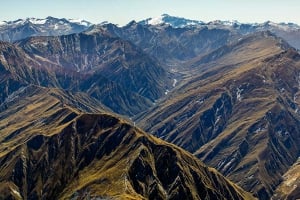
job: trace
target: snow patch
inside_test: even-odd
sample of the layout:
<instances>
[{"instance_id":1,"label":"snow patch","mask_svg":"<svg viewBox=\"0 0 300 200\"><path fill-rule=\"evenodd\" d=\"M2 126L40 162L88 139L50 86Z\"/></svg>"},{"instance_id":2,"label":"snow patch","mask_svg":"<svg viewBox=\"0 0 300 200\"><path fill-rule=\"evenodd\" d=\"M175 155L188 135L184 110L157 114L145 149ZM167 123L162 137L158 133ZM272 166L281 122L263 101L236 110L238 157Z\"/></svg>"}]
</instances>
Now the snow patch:
<instances>
[{"instance_id":1,"label":"snow patch","mask_svg":"<svg viewBox=\"0 0 300 200\"><path fill-rule=\"evenodd\" d=\"M221 23L226 26L230 26L237 25L235 24L241 25L238 21L234 20L230 21L222 21Z\"/></svg>"},{"instance_id":2,"label":"snow patch","mask_svg":"<svg viewBox=\"0 0 300 200\"><path fill-rule=\"evenodd\" d=\"M217 116L217 118L214 124L215 125L217 125L218 121L219 122L221 118L221 116Z\"/></svg>"},{"instance_id":3,"label":"snow patch","mask_svg":"<svg viewBox=\"0 0 300 200\"><path fill-rule=\"evenodd\" d=\"M194 22L193 22L188 22L187 25L190 26L194 26L198 24Z\"/></svg>"},{"instance_id":4,"label":"snow patch","mask_svg":"<svg viewBox=\"0 0 300 200\"><path fill-rule=\"evenodd\" d=\"M246 178L248 179L253 179L254 177L254 175L250 175L250 176Z\"/></svg>"},{"instance_id":5,"label":"snow patch","mask_svg":"<svg viewBox=\"0 0 300 200\"><path fill-rule=\"evenodd\" d=\"M29 21L30 22L34 24L40 24L38 25L45 24L47 20L48 19L40 19L30 18Z\"/></svg>"},{"instance_id":6,"label":"snow patch","mask_svg":"<svg viewBox=\"0 0 300 200\"><path fill-rule=\"evenodd\" d=\"M253 132L256 133L257 133L265 131L267 129L263 128L260 127Z\"/></svg>"},{"instance_id":7,"label":"snow patch","mask_svg":"<svg viewBox=\"0 0 300 200\"><path fill-rule=\"evenodd\" d=\"M164 21L163 20L163 16L158 16L160 17L151 18L148 22L148 24L153 25L158 25L163 23Z\"/></svg>"},{"instance_id":8,"label":"snow patch","mask_svg":"<svg viewBox=\"0 0 300 200\"><path fill-rule=\"evenodd\" d=\"M233 163L234 161L235 163L235 158L232 158L223 168L224 171L228 171L227 170Z\"/></svg>"},{"instance_id":9,"label":"snow patch","mask_svg":"<svg viewBox=\"0 0 300 200\"><path fill-rule=\"evenodd\" d=\"M238 101L242 101L242 98L241 93L242 93L244 89L237 88L236 97Z\"/></svg>"},{"instance_id":10,"label":"snow patch","mask_svg":"<svg viewBox=\"0 0 300 200\"><path fill-rule=\"evenodd\" d=\"M68 19L69 22L74 23L85 26L89 26L92 24L82 19Z\"/></svg>"},{"instance_id":11,"label":"snow patch","mask_svg":"<svg viewBox=\"0 0 300 200\"><path fill-rule=\"evenodd\" d=\"M296 93L293 97L293 102L295 103L298 97Z\"/></svg>"},{"instance_id":12,"label":"snow patch","mask_svg":"<svg viewBox=\"0 0 300 200\"><path fill-rule=\"evenodd\" d=\"M202 98L198 100L197 99L196 103L203 104L204 103L204 99Z\"/></svg>"},{"instance_id":13,"label":"snow patch","mask_svg":"<svg viewBox=\"0 0 300 200\"><path fill-rule=\"evenodd\" d=\"M221 169L218 167L222 167L224 165L225 161L220 161L218 164L217 169Z\"/></svg>"},{"instance_id":14,"label":"snow patch","mask_svg":"<svg viewBox=\"0 0 300 200\"><path fill-rule=\"evenodd\" d=\"M42 41L43 42L37 41L33 43L32 42L31 46L36 47L40 45L45 46L45 47L48 46L48 42Z\"/></svg>"},{"instance_id":15,"label":"snow patch","mask_svg":"<svg viewBox=\"0 0 300 200\"><path fill-rule=\"evenodd\" d=\"M178 70L174 68L171 68L171 72L175 73L179 71Z\"/></svg>"},{"instance_id":16,"label":"snow patch","mask_svg":"<svg viewBox=\"0 0 300 200\"><path fill-rule=\"evenodd\" d=\"M0 26L6 25L8 24L4 21L0 21Z\"/></svg>"},{"instance_id":17,"label":"snow patch","mask_svg":"<svg viewBox=\"0 0 300 200\"><path fill-rule=\"evenodd\" d=\"M177 83L177 79L173 79L173 85L171 86L175 87Z\"/></svg>"},{"instance_id":18,"label":"snow patch","mask_svg":"<svg viewBox=\"0 0 300 200\"><path fill-rule=\"evenodd\" d=\"M286 31L290 31L294 29L299 29L299 26L298 26L294 24L288 23L290 24L282 23L275 23L270 21L265 23L267 25L269 25L275 28Z\"/></svg>"}]
</instances>

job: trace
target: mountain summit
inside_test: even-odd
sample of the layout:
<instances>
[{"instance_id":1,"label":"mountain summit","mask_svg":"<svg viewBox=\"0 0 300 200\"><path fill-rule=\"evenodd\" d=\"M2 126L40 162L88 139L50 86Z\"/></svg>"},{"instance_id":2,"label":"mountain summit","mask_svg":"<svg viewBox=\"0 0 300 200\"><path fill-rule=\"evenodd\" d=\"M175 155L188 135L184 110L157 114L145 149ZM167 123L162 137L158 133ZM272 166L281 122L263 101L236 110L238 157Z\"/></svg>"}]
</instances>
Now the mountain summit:
<instances>
[{"instance_id":1,"label":"mountain summit","mask_svg":"<svg viewBox=\"0 0 300 200\"><path fill-rule=\"evenodd\" d=\"M164 24L168 24L172 26L177 28L180 27L182 28L183 27L191 25L204 25L205 23L201 21L193 20L188 19L180 17L171 16L167 14L164 14L158 17L153 18L149 18L145 20L140 21L139 23L145 25L155 25Z\"/></svg>"}]
</instances>

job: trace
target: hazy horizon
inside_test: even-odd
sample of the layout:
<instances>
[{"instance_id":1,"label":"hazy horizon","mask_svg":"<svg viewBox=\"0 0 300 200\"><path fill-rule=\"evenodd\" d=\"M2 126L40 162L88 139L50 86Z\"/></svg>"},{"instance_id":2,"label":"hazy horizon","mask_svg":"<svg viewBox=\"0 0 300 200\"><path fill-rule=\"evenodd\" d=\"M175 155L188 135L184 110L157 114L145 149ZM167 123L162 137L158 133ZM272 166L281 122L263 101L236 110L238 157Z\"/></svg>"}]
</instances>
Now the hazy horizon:
<instances>
[{"instance_id":1,"label":"hazy horizon","mask_svg":"<svg viewBox=\"0 0 300 200\"><path fill-rule=\"evenodd\" d=\"M120 25L124 25L133 20L139 21L151 17L157 17L165 13L174 16L203 21L207 22L217 20L236 20L245 23L260 23L268 21L289 23L290 22L300 24L300 3L295 0L288 0L284 1L274 0L268 0L260 1L256 0L241 3L240 0L231 0L223 1L219 0L205 1L195 1L197 0L183 1L175 0L171 2L168 0L160 1L156 0L152 1L138 0L123 1L121 0L110 1L98 0L92 0L88 2L81 0L66 0L62 1L56 0L45 2L38 0L31 0L27 1L17 0L10 0L2 3L0 10L1 12L0 21L12 21L17 19L30 17L39 18L45 18L51 16L59 18L76 19L84 19L93 23L99 23L106 21Z\"/></svg>"}]
</instances>

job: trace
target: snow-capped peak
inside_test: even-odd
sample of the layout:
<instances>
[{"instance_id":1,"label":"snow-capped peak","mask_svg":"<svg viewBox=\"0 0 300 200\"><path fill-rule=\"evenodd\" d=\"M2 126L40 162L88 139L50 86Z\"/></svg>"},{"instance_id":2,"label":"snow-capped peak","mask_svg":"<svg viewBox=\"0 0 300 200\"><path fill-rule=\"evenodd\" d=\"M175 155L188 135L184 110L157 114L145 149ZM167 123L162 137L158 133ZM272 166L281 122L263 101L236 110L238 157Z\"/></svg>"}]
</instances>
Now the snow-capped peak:
<instances>
[{"instance_id":1,"label":"snow-capped peak","mask_svg":"<svg viewBox=\"0 0 300 200\"><path fill-rule=\"evenodd\" d=\"M19 19L14 21L8 22L8 24L17 24L15 25L22 24L23 24L27 21L23 19Z\"/></svg>"},{"instance_id":2,"label":"snow-capped peak","mask_svg":"<svg viewBox=\"0 0 300 200\"><path fill-rule=\"evenodd\" d=\"M295 29L300 29L300 26L296 24L290 23L277 23L270 21L268 21L260 25L263 26L269 26L282 30L287 31Z\"/></svg>"},{"instance_id":3,"label":"snow-capped peak","mask_svg":"<svg viewBox=\"0 0 300 200\"><path fill-rule=\"evenodd\" d=\"M156 17L147 19L139 22L141 24L148 25L152 25L154 26L162 24L167 24L172 26L176 28L181 27L200 25L204 24L202 21L192 20L179 17L177 17L171 16L167 14L163 14L163 15Z\"/></svg>"},{"instance_id":4,"label":"snow-capped peak","mask_svg":"<svg viewBox=\"0 0 300 200\"><path fill-rule=\"evenodd\" d=\"M163 16L158 16L160 17L151 18L148 20L148 24L151 25L158 25L164 23L163 18Z\"/></svg>"},{"instance_id":5,"label":"snow-capped peak","mask_svg":"<svg viewBox=\"0 0 300 200\"><path fill-rule=\"evenodd\" d=\"M27 21L31 22L33 24L45 24L47 20L45 19L40 19L32 18L28 18Z\"/></svg>"},{"instance_id":6,"label":"snow-capped peak","mask_svg":"<svg viewBox=\"0 0 300 200\"><path fill-rule=\"evenodd\" d=\"M7 25L7 22L5 21L0 21L0 26L5 25Z\"/></svg>"},{"instance_id":7,"label":"snow-capped peak","mask_svg":"<svg viewBox=\"0 0 300 200\"><path fill-rule=\"evenodd\" d=\"M20 40L28 37L35 36L50 36L65 35L82 32L88 29L92 24L87 21L79 19L72 19L68 20L64 18L55 18L50 16L44 19L36 18L32 18L20 19L13 21L8 21L0 22L0 28L4 36L0 36L0 40L9 41L9 42L14 41ZM21 27L20 31L14 31L14 29L18 28ZM23 26L27 28L23 29Z\"/></svg>"},{"instance_id":8,"label":"snow-capped peak","mask_svg":"<svg viewBox=\"0 0 300 200\"><path fill-rule=\"evenodd\" d=\"M85 26L90 26L93 25L89 22L85 20L81 19L68 19L69 22L74 23Z\"/></svg>"},{"instance_id":9,"label":"snow-capped peak","mask_svg":"<svg viewBox=\"0 0 300 200\"><path fill-rule=\"evenodd\" d=\"M80 25L88 27L92 25L93 24L85 20L79 19L60 19L52 17L48 17L44 19L36 18L32 18L20 19L13 21L8 21L10 22L4 21L0 22L0 26L5 25L15 25L13 26L19 25L23 25L29 23L36 25L45 25L46 23L62 25L62 24L66 24L71 23Z\"/></svg>"}]
</instances>

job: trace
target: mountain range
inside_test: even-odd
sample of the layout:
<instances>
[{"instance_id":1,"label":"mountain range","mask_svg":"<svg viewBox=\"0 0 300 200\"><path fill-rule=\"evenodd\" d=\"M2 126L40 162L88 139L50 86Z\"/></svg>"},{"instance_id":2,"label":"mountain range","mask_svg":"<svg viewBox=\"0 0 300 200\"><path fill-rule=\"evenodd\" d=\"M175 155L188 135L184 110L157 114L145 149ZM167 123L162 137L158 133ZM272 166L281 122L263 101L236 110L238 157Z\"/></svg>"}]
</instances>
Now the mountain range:
<instances>
[{"instance_id":1,"label":"mountain range","mask_svg":"<svg viewBox=\"0 0 300 200\"><path fill-rule=\"evenodd\" d=\"M299 37L300 31L300 26L293 23L276 23L269 21L262 23L241 23L237 21L224 21L218 20L209 22L205 22L197 20L192 20L180 17L171 16L167 14L164 14L155 18L150 18L137 22L139 24L145 26L157 26L168 25L174 28L198 27L217 28L227 29L232 31L236 31L242 34L247 34L259 31L266 31L268 30L285 39L295 48L300 49ZM55 18L50 16L44 19L34 18L19 19L14 21L4 21L0 22L0 40L12 42L32 36L51 36L64 35L81 32L87 30L96 25L86 20L76 19ZM97 25L101 25L109 24L108 22L103 22ZM132 23L131 21L128 25Z\"/></svg>"},{"instance_id":2,"label":"mountain range","mask_svg":"<svg viewBox=\"0 0 300 200\"><path fill-rule=\"evenodd\" d=\"M221 21L205 22L170 16L165 14L157 18L150 18L139 22L133 21L122 27L111 23L92 24L84 20L71 20L49 17L45 19L30 18L0 23L0 150L0 199L167 199L299 199L299 190L300 122L299 98L300 84L300 58L299 49L300 28L297 24L272 22L245 24L234 21Z\"/></svg>"}]
</instances>

